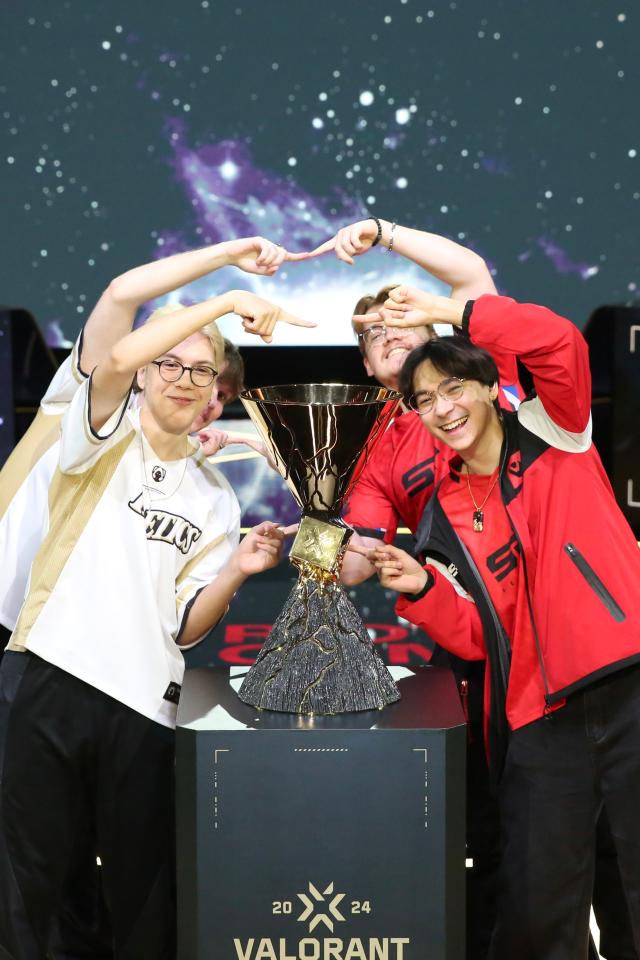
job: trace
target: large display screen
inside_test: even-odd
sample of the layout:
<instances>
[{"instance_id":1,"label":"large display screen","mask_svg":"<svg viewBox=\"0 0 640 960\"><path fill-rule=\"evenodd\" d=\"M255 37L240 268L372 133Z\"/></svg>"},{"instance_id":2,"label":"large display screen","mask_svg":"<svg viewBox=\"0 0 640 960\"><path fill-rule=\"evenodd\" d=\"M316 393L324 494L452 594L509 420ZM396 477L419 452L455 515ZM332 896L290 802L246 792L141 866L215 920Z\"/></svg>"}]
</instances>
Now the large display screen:
<instances>
[{"instance_id":1,"label":"large display screen","mask_svg":"<svg viewBox=\"0 0 640 960\"><path fill-rule=\"evenodd\" d=\"M263 235L296 251L317 245L343 225L373 213L390 220L443 234L472 247L491 263L499 289L520 299L544 302L582 324L598 304L635 300L640 279L636 241L640 199L639 61L637 53L639 11L634 4L583 0L521 4L503 0L394 0L313 4L304 0L184 0L180 4L131 0L28 1L3 5L2 133L3 213L3 301L33 311L52 345L72 340L110 278L137 264L178 251L238 236ZM256 279L228 268L179 293L182 300L193 301L231 287L248 287L319 323L317 330L278 329L276 344L352 343L349 316L358 297L389 282L406 281L438 289L422 271L393 254L373 251L350 268L330 257L284 269L273 279ZM245 343L238 319L223 321L225 334Z\"/></svg>"}]
</instances>

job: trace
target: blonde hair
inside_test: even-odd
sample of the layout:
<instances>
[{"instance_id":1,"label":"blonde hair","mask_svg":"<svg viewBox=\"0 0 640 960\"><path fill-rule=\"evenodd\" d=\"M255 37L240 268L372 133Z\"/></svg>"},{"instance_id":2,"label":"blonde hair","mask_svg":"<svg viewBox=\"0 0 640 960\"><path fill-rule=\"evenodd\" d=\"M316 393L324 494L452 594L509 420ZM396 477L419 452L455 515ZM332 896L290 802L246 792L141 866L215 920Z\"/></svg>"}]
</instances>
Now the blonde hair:
<instances>
[{"instance_id":1,"label":"blonde hair","mask_svg":"<svg viewBox=\"0 0 640 960\"><path fill-rule=\"evenodd\" d=\"M225 361L225 346L224 339L217 326L215 321L210 321L197 331L201 333L211 342L214 359L214 365L217 370L220 370ZM162 317L188 308L188 305L178 302L172 302L158 308L150 314L145 323L152 322Z\"/></svg>"}]
</instances>

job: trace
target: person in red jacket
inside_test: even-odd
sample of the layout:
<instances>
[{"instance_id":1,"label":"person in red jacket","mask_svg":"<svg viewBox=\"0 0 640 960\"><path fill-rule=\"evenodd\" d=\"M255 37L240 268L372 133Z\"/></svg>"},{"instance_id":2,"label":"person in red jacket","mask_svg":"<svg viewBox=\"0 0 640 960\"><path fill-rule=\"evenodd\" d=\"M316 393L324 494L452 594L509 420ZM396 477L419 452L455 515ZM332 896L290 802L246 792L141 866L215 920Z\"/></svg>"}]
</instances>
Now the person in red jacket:
<instances>
[{"instance_id":1,"label":"person in red jacket","mask_svg":"<svg viewBox=\"0 0 640 960\"><path fill-rule=\"evenodd\" d=\"M390 293L388 322L403 323L406 310L422 308L433 322L449 322L467 331L472 343L458 338L435 339L414 350L403 367L401 389L432 435L455 453L420 522L415 545L423 563L394 547L382 544L369 554L384 586L399 591L398 614L427 629L437 642L460 657L487 660L485 696L486 743L501 810L502 856L498 917L490 954L492 960L581 960L587 956L596 823L603 809L610 821L637 952L640 948L640 750L640 550L619 508L591 438L591 384L586 343L574 325L545 308L490 295L465 304L400 287ZM486 348L496 344L528 366L536 391L513 413L497 410L497 368Z\"/></svg>"},{"instance_id":2,"label":"person in red jacket","mask_svg":"<svg viewBox=\"0 0 640 960\"><path fill-rule=\"evenodd\" d=\"M352 492L344 514L347 522L357 529L352 542L374 547L379 536L392 543L399 525L415 531L436 482L445 472L450 453L446 444L439 444L424 430L419 415L402 405L384 436L379 440ZM486 960L495 914L495 879L499 854L497 803L490 793L482 737L482 699L484 664L452 663L448 654L437 648L431 662L453 666L469 723L467 758L467 859L474 865L466 870L466 923L467 957L471 960ZM332 253L349 265L378 245L412 262L451 288L451 296L464 304L469 298L496 292L489 269L481 256L447 238L372 217L346 226L312 254ZM416 311L412 317L416 324L402 327L385 324L383 307L393 284L372 295L360 296L354 310L353 325L367 374L391 389L397 389L403 364L411 351L431 337L432 329ZM355 585L375 574L375 568L361 555L351 551L345 555L340 576L346 585ZM501 376L507 388L501 391L502 401L511 409L518 397L516 361L510 355L501 359Z\"/></svg>"}]
</instances>

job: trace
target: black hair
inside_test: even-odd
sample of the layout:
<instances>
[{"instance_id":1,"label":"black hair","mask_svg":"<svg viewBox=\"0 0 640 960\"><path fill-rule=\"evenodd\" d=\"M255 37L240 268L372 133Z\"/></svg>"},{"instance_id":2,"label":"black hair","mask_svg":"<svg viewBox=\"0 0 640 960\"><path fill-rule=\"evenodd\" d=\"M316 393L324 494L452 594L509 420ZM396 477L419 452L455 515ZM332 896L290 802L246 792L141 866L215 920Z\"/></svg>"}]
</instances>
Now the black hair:
<instances>
[{"instance_id":1,"label":"black hair","mask_svg":"<svg viewBox=\"0 0 640 960\"><path fill-rule=\"evenodd\" d=\"M414 379L417 368L427 360L443 375L466 380L475 380L486 386L491 386L498 381L498 370L493 357L486 351L476 346L469 340L456 336L433 338L418 346L409 354L402 367L399 386L407 405L414 392Z\"/></svg>"}]
</instances>

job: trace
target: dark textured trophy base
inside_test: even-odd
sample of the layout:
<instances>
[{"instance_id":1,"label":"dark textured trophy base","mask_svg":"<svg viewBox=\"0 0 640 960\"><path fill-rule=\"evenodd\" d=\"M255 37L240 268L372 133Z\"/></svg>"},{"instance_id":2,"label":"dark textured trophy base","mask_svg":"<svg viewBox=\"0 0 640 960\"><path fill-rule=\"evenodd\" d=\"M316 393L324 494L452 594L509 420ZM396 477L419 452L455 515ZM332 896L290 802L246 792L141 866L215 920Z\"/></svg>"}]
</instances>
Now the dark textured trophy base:
<instances>
[{"instance_id":1,"label":"dark textured trophy base","mask_svg":"<svg viewBox=\"0 0 640 960\"><path fill-rule=\"evenodd\" d=\"M241 701L260 709L293 713L330 715L347 712L380 709L400 698L398 689L375 648L357 611L340 586L336 584L320 584L310 579L302 579L296 584L239 691Z\"/></svg>"}]
</instances>

